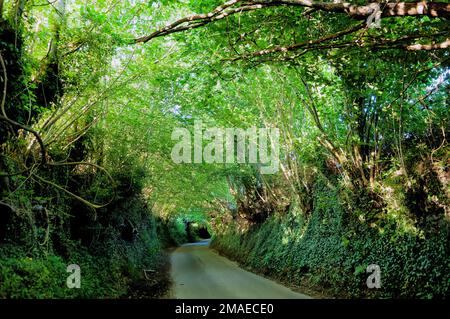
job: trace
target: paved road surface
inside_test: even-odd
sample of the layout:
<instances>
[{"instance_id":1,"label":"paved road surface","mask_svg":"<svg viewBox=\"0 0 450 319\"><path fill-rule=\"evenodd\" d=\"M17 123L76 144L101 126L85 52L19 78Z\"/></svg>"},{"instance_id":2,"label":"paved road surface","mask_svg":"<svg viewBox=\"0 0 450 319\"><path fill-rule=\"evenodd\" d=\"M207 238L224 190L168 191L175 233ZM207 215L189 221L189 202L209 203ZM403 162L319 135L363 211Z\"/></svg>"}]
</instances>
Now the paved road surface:
<instances>
[{"instance_id":1,"label":"paved road surface","mask_svg":"<svg viewBox=\"0 0 450 319\"><path fill-rule=\"evenodd\" d=\"M219 255L214 251L209 248L209 240L196 243L183 245L175 250L171 256L173 288L170 297L179 299L192 298L204 299L223 298L230 298L267 299L271 298L278 299L305 299L311 297L298 293L294 292L288 288L270 280L244 270L235 263L226 258Z\"/></svg>"}]
</instances>

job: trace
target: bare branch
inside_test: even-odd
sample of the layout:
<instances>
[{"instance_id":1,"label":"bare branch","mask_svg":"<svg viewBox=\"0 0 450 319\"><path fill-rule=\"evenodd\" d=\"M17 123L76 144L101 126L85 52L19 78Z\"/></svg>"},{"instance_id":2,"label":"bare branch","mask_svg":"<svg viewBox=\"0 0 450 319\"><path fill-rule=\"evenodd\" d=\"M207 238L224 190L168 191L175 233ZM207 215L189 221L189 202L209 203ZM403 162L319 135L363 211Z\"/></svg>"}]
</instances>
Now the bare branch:
<instances>
[{"instance_id":1,"label":"bare branch","mask_svg":"<svg viewBox=\"0 0 450 319\"><path fill-rule=\"evenodd\" d=\"M46 163L46 149L42 139L39 133L32 129L24 125L14 121L2 115L0 115L0 121L5 121L30 133L34 135L40 147L41 151L41 165L45 165Z\"/></svg>"},{"instance_id":2,"label":"bare branch","mask_svg":"<svg viewBox=\"0 0 450 319\"><path fill-rule=\"evenodd\" d=\"M6 66L3 57L0 52L0 63L3 69L3 75L4 79L3 80L4 84L3 91L3 95L0 106L1 112L0 121L5 121L12 125L20 128L33 134L38 142L41 149L41 163L42 165L46 163L46 149L42 139L39 133L32 129L26 126L8 118L5 109L5 104L7 92L7 75Z\"/></svg>"},{"instance_id":3,"label":"bare branch","mask_svg":"<svg viewBox=\"0 0 450 319\"><path fill-rule=\"evenodd\" d=\"M10 211L15 212L17 211L14 207L7 203L0 201L0 205L6 207L10 209Z\"/></svg>"},{"instance_id":4,"label":"bare branch","mask_svg":"<svg viewBox=\"0 0 450 319\"><path fill-rule=\"evenodd\" d=\"M4 117L7 117L5 109L5 105L7 92L7 85L8 79L7 75L6 66L2 55L0 51L0 61L3 71L3 82L4 82L2 99L0 104L0 108L1 112Z\"/></svg>"},{"instance_id":5,"label":"bare branch","mask_svg":"<svg viewBox=\"0 0 450 319\"><path fill-rule=\"evenodd\" d=\"M444 49L450 47L450 39L446 39L446 40L440 43L436 44L420 44L408 45L405 47L406 49L411 51L424 50L431 50Z\"/></svg>"},{"instance_id":6,"label":"bare branch","mask_svg":"<svg viewBox=\"0 0 450 319\"><path fill-rule=\"evenodd\" d=\"M377 7L378 7L381 12L381 17L415 16L424 16L450 18L450 4L442 2L427 1L407 2L400 2L396 1L384 3L383 1L372 2L366 5L357 5L346 2L323 2L307 0L264 0L262 1L247 1L250 3L258 3L265 4L269 3L275 5L295 6L312 8L327 12L345 13L351 17L357 19L365 19L370 16Z\"/></svg>"},{"instance_id":7,"label":"bare branch","mask_svg":"<svg viewBox=\"0 0 450 319\"><path fill-rule=\"evenodd\" d=\"M363 41L360 39L348 41L330 42L330 40L337 40L343 36L357 31L363 27L363 23L355 26L327 36L314 40L306 41L292 45L286 46L280 46L251 53L224 59L224 61L235 61L239 60L257 58L278 53L285 53L302 49L301 53L292 57L287 56L285 60L292 60L310 51L331 49L335 48L358 47L380 49L402 49L410 51L425 50L438 50L450 47L450 39L446 39L445 41L435 44L412 44L411 40L431 38L435 38L446 34L446 32L440 32L428 35L418 35L406 36L393 40L388 40L383 38L373 39L370 41Z\"/></svg>"},{"instance_id":8,"label":"bare branch","mask_svg":"<svg viewBox=\"0 0 450 319\"><path fill-rule=\"evenodd\" d=\"M302 42L288 46L280 46L269 49L262 50L254 52L248 55L244 55L231 58L228 60L234 61L247 58L257 57L265 55L269 55L275 53L283 53L296 50L303 48L311 48L321 43L340 38L345 35L353 33L363 28L365 23L360 23L350 27L346 29L330 35L320 38L316 40L310 40Z\"/></svg>"}]
</instances>

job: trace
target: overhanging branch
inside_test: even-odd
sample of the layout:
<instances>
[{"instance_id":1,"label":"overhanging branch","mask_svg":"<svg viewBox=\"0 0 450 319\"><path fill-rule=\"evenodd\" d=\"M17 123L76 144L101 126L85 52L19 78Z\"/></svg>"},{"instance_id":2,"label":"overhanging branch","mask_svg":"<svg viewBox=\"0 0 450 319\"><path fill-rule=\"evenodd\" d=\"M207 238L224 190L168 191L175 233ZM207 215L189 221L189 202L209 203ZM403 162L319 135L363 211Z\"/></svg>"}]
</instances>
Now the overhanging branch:
<instances>
[{"instance_id":1,"label":"overhanging branch","mask_svg":"<svg viewBox=\"0 0 450 319\"><path fill-rule=\"evenodd\" d=\"M356 32L364 27L364 23L360 23L356 25L343 30L333 34L314 40L310 40L288 46L278 46L273 48L257 51L250 54L238 56L228 59L229 60L234 61L242 59L259 57L264 55L268 55L276 53L283 53L298 50L304 48L314 48L325 42L332 40L335 40L349 34Z\"/></svg>"},{"instance_id":2,"label":"overhanging branch","mask_svg":"<svg viewBox=\"0 0 450 319\"><path fill-rule=\"evenodd\" d=\"M334 41L338 40L344 36L355 32L362 28L365 24L360 24L341 31L315 40L306 41L287 46L279 46L268 49L261 50L250 53L232 57L224 60L225 61L233 61L256 58L272 55L278 53L282 55L283 53L294 52L298 50L303 50L300 55L302 55L309 51L354 47L378 49L403 49L408 51L429 50L427 51L445 49L450 47L450 39L447 39L438 43L426 44L415 44L410 42L418 39L435 38L444 35L444 32L428 35L419 35L407 36L394 40L389 40L382 38L363 40L359 38L355 40L343 41Z\"/></svg>"},{"instance_id":3,"label":"overhanging branch","mask_svg":"<svg viewBox=\"0 0 450 319\"><path fill-rule=\"evenodd\" d=\"M210 12L205 14L195 14L180 19L148 35L134 39L133 43L145 43L152 39L170 34L200 27L238 13L263 9L268 7L283 6L289 6L309 8L325 12L345 14L353 19L370 21L375 15L379 18L390 17L413 16L428 16L434 18L450 18L450 4L441 2L426 1L412 2L390 2L386 3L378 2L374 2L364 5L356 5L346 2L339 3L319 2L308 0L249 0L245 1L241 0L231 0L216 8Z\"/></svg>"}]
</instances>

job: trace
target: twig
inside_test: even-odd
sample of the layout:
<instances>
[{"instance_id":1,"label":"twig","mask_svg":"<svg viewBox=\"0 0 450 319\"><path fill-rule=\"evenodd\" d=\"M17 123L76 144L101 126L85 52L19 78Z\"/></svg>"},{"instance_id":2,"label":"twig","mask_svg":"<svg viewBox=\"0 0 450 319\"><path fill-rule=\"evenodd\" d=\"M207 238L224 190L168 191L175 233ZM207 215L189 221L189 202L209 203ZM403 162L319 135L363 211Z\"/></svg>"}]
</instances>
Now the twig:
<instances>
[{"instance_id":1,"label":"twig","mask_svg":"<svg viewBox=\"0 0 450 319\"><path fill-rule=\"evenodd\" d=\"M17 212L17 210L12 206L2 201L0 201L0 205L7 207L13 212Z\"/></svg>"},{"instance_id":2,"label":"twig","mask_svg":"<svg viewBox=\"0 0 450 319\"><path fill-rule=\"evenodd\" d=\"M0 50L0 62L2 66L3 72L4 81L3 94L1 102L1 111L3 116L7 118L7 116L5 110L5 106L7 91L7 78L6 65L5 65L3 57Z\"/></svg>"}]
</instances>

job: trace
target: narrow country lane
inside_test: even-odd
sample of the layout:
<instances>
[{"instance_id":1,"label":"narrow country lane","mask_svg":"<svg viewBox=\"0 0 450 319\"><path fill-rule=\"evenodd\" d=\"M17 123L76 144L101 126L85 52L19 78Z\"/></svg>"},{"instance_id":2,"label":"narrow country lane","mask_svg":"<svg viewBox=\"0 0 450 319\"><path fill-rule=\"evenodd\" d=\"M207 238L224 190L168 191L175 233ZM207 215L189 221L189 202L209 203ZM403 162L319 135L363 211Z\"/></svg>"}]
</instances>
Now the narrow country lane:
<instances>
[{"instance_id":1,"label":"narrow country lane","mask_svg":"<svg viewBox=\"0 0 450 319\"><path fill-rule=\"evenodd\" d=\"M229 298L267 299L271 298L278 299L309 299L309 296L295 292L286 287L267 279L242 269L234 262L226 258L221 256L209 248L209 239L196 243L183 245L174 251L171 256L172 267L171 272L173 282L172 297L177 299L196 298L200 299Z\"/></svg>"}]
</instances>

